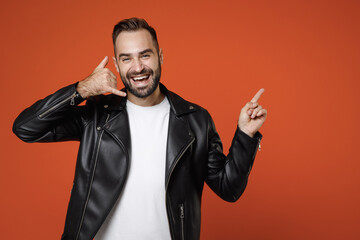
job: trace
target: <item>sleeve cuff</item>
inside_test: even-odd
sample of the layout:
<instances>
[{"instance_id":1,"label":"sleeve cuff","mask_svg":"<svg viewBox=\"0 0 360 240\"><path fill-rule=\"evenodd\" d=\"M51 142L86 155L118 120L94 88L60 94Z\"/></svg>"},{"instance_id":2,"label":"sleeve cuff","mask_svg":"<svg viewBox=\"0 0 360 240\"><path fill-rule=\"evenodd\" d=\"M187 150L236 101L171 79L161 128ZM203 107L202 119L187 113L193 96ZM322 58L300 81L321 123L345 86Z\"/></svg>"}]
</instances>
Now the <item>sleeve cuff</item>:
<instances>
[{"instance_id":1,"label":"sleeve cuff","mask_svg":"<svg viewBox=\"0 0 360 240\"><path fill-rule=\"evenodd\" d=\"M239 133L241 135L246 136L244 137L254 141L258 141L257 142L262 139L263 135L258 131L255 133L253 137L251 137L244 132L238 127L240 126L237 126L237 130Z\"/></svg>"}]
</instances>

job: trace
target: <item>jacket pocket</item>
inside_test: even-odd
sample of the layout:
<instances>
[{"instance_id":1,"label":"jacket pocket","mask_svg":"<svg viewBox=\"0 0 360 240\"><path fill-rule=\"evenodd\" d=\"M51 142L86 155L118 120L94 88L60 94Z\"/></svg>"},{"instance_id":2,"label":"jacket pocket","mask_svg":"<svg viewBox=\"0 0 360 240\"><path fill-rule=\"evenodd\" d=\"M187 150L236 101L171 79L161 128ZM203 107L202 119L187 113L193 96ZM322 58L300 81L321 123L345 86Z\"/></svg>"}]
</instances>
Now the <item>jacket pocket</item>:
<instances>
[{"instance_id":1,"label":"jacket pocket","mask_svg":"<svg viewBox=\"0 0 360 240\"><path fill-rule=\"evenodd\" d=\"M185 235L184 222L185 216L184 212L185 212L184 208L184 204L183 203L179 205L180 215L181 233L180 231L181 237L180 239L183 240L185 239Z\"/></svg>"}]
</instances>

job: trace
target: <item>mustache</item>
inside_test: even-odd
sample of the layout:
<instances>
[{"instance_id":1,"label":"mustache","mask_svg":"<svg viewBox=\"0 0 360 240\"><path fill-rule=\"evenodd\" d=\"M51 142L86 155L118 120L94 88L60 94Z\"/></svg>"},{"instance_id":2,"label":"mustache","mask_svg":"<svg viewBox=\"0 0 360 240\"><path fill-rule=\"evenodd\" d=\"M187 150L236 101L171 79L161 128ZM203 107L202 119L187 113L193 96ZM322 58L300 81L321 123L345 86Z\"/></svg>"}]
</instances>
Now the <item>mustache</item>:
<instances>
[{"instance_id":1,"label":"mustache","mask_svg":"<svg viewBox=\"0 0 360 240\"><path fill-rule=\"evenodd\" d=\"M143 68L142 71L138 72L139 71L129 71L126 75L127 78L129 79L134 76L143 74L147 74L151 75L153 74L153 70L149 68Z\"/></svg>"}]
</instances>

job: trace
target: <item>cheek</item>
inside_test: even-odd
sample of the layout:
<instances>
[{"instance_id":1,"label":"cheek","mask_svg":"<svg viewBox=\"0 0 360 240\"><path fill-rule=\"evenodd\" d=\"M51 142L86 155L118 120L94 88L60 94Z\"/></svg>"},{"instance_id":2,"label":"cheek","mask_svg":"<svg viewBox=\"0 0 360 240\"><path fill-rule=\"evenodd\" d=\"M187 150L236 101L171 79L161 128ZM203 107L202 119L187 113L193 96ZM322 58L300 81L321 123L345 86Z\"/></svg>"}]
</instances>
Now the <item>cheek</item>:
<instances>
[{"instance_id":1,"label":"cheek","mask_svg":"<svg viewBox=\"0 0 360 240\"><path fill-rule=\"evenodd\" d=\"M119 66L119 73L125 76L129 70L129 68L123 66Z\"/></svg>"},{"instance_id":2,"label":"cheek","mask_svg":"<svg viewBox=\"0 0 360 240\"><path fill-rule=\"evenodd\" d=\"M153 61L146 64L146 65L154 71L159 67L159 62L157 61Z\"/></svg>"}]
</instances>

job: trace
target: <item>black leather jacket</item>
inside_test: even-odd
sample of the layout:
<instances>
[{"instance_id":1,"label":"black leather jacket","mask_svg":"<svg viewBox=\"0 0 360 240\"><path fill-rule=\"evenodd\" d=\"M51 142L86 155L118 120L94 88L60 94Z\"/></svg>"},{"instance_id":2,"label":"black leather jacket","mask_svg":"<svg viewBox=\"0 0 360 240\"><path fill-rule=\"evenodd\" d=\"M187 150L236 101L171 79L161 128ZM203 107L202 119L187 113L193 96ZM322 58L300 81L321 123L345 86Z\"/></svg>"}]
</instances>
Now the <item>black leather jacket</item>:
<instances>
[{"instance_id":1,"label":"black leather jacket","mask_svg":"<svg viewBox=\"0 0 360 240\"><path fill-rule=\"evenodd\" d=\"M25 142L51 142L73 140L80 141L73 186L66 217L65 228L61 239L72 240L92 240L112 208L123 188L126 181L131 157L131 145L128 118L126 108L126 99L115 95L98 96L89 98L85 106L76 106L84 100L76 91L76 83L61 89L44 99L37 102L22 112L15 121L13 128L14 133ZM211 117L207 111L199 106L186 101L160 84L162 92L167 96L171 106L169 123L166 158L166 171L164 183L166 190L166 206L172 240L198 240L200 235L201 199L204 181L208 184L211 189L224 200L232 202L236 201L244 191L261 137L259 131L253 139L237 128L227 157L223 154L222 145Z\"/></svg>"}]
</instances>

